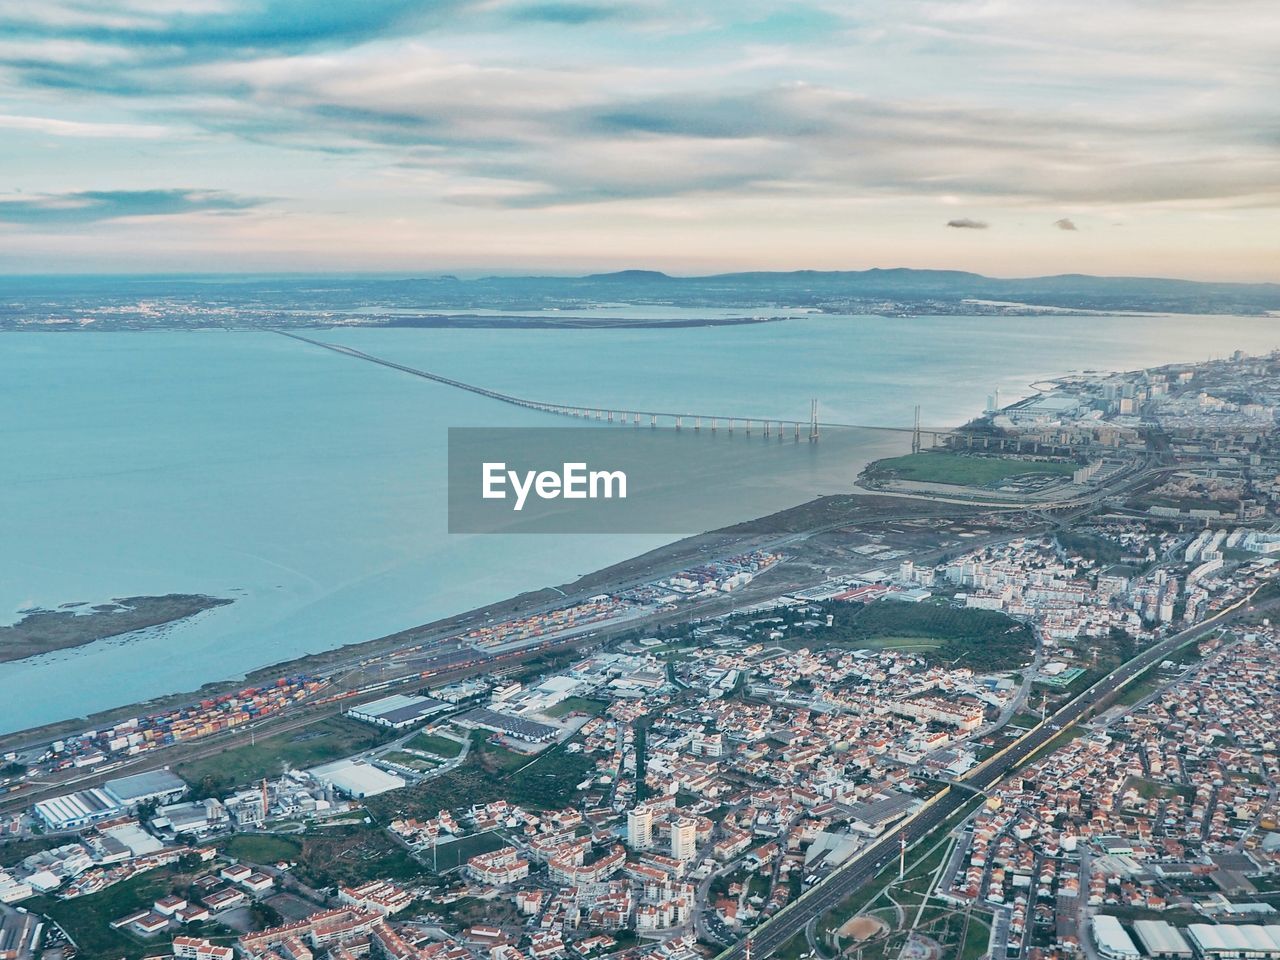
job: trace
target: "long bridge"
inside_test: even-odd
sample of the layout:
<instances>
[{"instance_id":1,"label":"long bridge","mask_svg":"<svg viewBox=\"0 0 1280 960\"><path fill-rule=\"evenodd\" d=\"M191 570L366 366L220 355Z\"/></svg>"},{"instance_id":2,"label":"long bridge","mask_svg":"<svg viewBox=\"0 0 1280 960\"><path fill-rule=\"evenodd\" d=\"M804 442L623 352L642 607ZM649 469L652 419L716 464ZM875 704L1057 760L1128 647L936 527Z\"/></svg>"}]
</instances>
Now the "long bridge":
<instances>
[{"instance_id":1,"label":"long bridge","mask_svg":"<svg viewBox=\"0 0 1280 960\"><path fill-rule=\"evenodd\" d=\"M535 400L516 396L382 358L347 346L319 340L284 330L274 330L282 336L416 376L514 406L552 414L636 426L690 428L696 431L706 428L714 433L723 427L731 436L738 429L750 437L755 429L765 438L785 439L789 431L795 441L818 442L821 428L848 428L912 434L912 447L915 451L936 445L939 437L962 435L952 430L922 429L919 424L919 407L916 408L916 424L912 427L904 427L818 422L818 400L812 400L807 421L791 417L766 417L631 409L606 406L583 406Z\"/></svg>"}]
</instances>

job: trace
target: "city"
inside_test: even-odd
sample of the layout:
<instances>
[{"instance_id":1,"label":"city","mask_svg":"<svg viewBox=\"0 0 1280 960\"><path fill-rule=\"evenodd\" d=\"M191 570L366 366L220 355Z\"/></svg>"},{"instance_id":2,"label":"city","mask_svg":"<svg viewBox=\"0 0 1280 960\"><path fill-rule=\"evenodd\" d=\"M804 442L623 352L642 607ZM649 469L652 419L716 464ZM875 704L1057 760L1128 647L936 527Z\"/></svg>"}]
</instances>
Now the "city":
<instances>
[{"instance_id":1,"label":"city","mask_svg":"<svg viewBox=\"0 0 1280 960\"><path fill-rule=\"evenodd\" d=\"M0 960L1280 960L1280 4L1272 0L45 0L0 3Z\"/></svg>"},{"instance_id":2,"label":"city","mask_svg":"<svg viewBox=\"0 0 1280 960\"><path fill-rule=\"evenodd\" d=\"M669 572L345 662L37 743L6 737L0 884L5 939L21 957L40 944L69 956L490 958L882 957L1103 958L1280 956L1280 810L1275 788L1280 534L1275 421L1280 354L1057 380L1029 400L999 405L947 438L916 437L915 453L869 467L860 504L818 525L813 516Z\"/></svg>"}]
</instances>

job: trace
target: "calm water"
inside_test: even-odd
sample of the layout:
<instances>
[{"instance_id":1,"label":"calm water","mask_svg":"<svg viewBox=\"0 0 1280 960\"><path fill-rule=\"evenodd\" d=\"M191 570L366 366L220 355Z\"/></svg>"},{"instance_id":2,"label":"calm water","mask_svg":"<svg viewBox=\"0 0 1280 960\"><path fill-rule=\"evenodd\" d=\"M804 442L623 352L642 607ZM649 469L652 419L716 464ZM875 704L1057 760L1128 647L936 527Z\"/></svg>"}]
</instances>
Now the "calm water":
<instances>
[{"instance_id":1,"label":"calm water","mask_svg":"<svg viewBox=\"0 0 1280 960\"><path fill-rule=\"evenodd\" d=\"M531 413L266 333L107 333L0 335L0 622L12 622L24 608L182 591L233 597L236 602L174 627L0 666L0 730L11 730L231 677L276 661L369 638L587 572L668 540L669 536L451 537L445 533L445 432L448 426L564 425L566 420ZM318 337L511 393L551 401L804 419L815 395L826 421L907 426L918 402L927 425L952 426L978 411L996 386L1007 401L1029 392L1028 382L1084 368L1128 368L1280 346L1276 321L1229 318L926 318L810 317L775 324L659 330L337 330ZM745 476L708 479L724 485L708 525L765 513L822 493L844 490L864 460L895 452L902 438L877 433L788 457L769 456Z\"/></svg>"}]
</instances>

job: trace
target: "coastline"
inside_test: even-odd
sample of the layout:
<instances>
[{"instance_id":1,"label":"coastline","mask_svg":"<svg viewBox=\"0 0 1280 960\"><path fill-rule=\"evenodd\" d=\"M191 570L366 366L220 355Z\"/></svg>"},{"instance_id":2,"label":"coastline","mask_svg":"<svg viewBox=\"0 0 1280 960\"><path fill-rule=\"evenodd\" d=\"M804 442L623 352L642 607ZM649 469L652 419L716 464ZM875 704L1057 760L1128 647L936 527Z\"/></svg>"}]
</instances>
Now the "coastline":
<instances>
[{"instance_id":1,"label":"coastline","mask_svg":"<svg viewBox=\"0 0 1280 960\"><path fill-rule=\"evenodd\" d=\"M513 595L503 600L389 634L274 663L231 678L211 681L198 687L0 735L0 752L15 750L83 730L186 704L200 699L272 682L282 676L303 674L316 675L348 661L367 658L402 646L439 641L465 628L477 616L501 618L524 614L537 607L556 606L624 585L654 579L694 563L705 561L709 553L750 550L769 540L851 522L858 510L900 509L910 498L857 491L818 497L771 514L713 531L680 539L587 574L571 582ZM955 512L955 503L918 507L926 514Z\"/></svg>"}]
</instances>

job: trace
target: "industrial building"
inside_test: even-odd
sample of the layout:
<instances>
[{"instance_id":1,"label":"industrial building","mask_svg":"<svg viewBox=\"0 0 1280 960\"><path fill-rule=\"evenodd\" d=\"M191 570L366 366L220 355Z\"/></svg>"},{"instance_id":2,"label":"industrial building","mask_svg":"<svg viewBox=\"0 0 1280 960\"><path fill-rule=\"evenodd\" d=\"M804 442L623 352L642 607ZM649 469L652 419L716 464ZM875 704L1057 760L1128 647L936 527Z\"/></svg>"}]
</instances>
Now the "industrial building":
<instances>
[{"instance_id":1,"label":"industrial building","mask_svg":"<svg viewBox=\"0 0 1280 960\"><path fill-rule=\"evenodd\" d=\"M1100 955L1107 960L1140 960L1141 954L1117 918L1110 915L1099 915L1092 918L1091 927L1094 943Z\"/></svg>"},{"instance_id":2,"label":"industrial building","mask_svg":"<svg viewBox=\"0 0 1280 960\"><path fill-rule=\"evenodd\" d=\"M187 792L187 784L175 774L165 768L117 779L109 780L104 784L105 791L119 802L121 806L129 808L152 801L164 803L176 801Z\"/></svg>"},{"instance_id":3,"label":"industrial building","mask_svg":"<svg viewBox=\"0 0 1280 960\"><path fill-rule=\"evenodd\" d=\"M116 816L121 810L120 805L102 789L95 788L37 802L34 806L34 812L49 828L56 831L79 828Z\"/></svg>"},{"instance_id":4,"label":"industrial building","mask_svg":"<svg viewBox=\"0 0 1280 960\"><path fill-rule=\"evenodd\" d=\"M905 816L919 805L919 800L906 794L895 793L865 801L856 802L847 807L853 830L874 836L883 832L889 825Z\"/></svg>"},{"instance_id":5,"label":"industrial building","mask_svg":"<svg viewBox=\"0 0 1280 960\"><path fill-rule=\"evenodd\" d=\"M169 770L157 770L108 781L100 788L92 788L38 802L34 807L34 813L52 830L75 829L115 817L149 801L167 802L179 799L187 790L187 784Z\"/></svg>"},{"instance_id":6,"label":"industrial building","mask_svg":"<svg viewBox=\"0 0 1280 960\"><path fill-rule=\"evenodd\" d=\"M449 705L442 701L423 696L396 694L360 706L354 707L348 711L348 717L391 729L405 729L446 708Z\"/></svg>"},{"instance_id":7,"label":"industrial building","mask_svg":"<svg viewBox=\"0 0 1280 960\"><path fill-rule=\"evenodd\" d=\"M476 708L454 719L454 723L461 727L485 729L532 743L543 742L553 739L558 731L556 727L484 708Z\"/></svg>"},{"instance_id":8,"label":"industrial building","mask_svg":"<svg viewBox=\"0 0 1280 960\"><path fill-rule=\"evenodd\" d=\"M1225 925L1193 924L1187 927L1187 934L1201 955L1208 960L1277 960L1280 956L1280 925Z\"/></svg>"},{"instance_id":9,"label":"industrial building","mask_svg":"<svg viewBox=\"0 0 1280 960\"><path fill-rule=\"evenodd\" d=\"M313 768L307 771L313 778L354 799L363 799L406 786L406 781L400 777L382 770L370 764L348 758Z\"/></svg>"},{"instance_id":10,"label":"industrial building","mask_svg":"<svg viewBox=\"0 0 1280 960\"><path fill-rule=\"evenodd\" d=\"M1138 920L1133 925L1133 930L1146 954L1157 960L1177 960L1193 957L1193 951L1190 945L1178 930L1169 923L1159 920Z\"/></svg>"},{"instance_id":11,"label":"industrial building","mask_svg":"<svg viewBox=\"0 0 1280 960\"><path fill-rule=\"evenodd\" d=\"M0 957L21 957L34 956L41 942L41 935L44 929L44 920L35 914L6 908L0 912Z\"/></svg>"}]
</instances>

